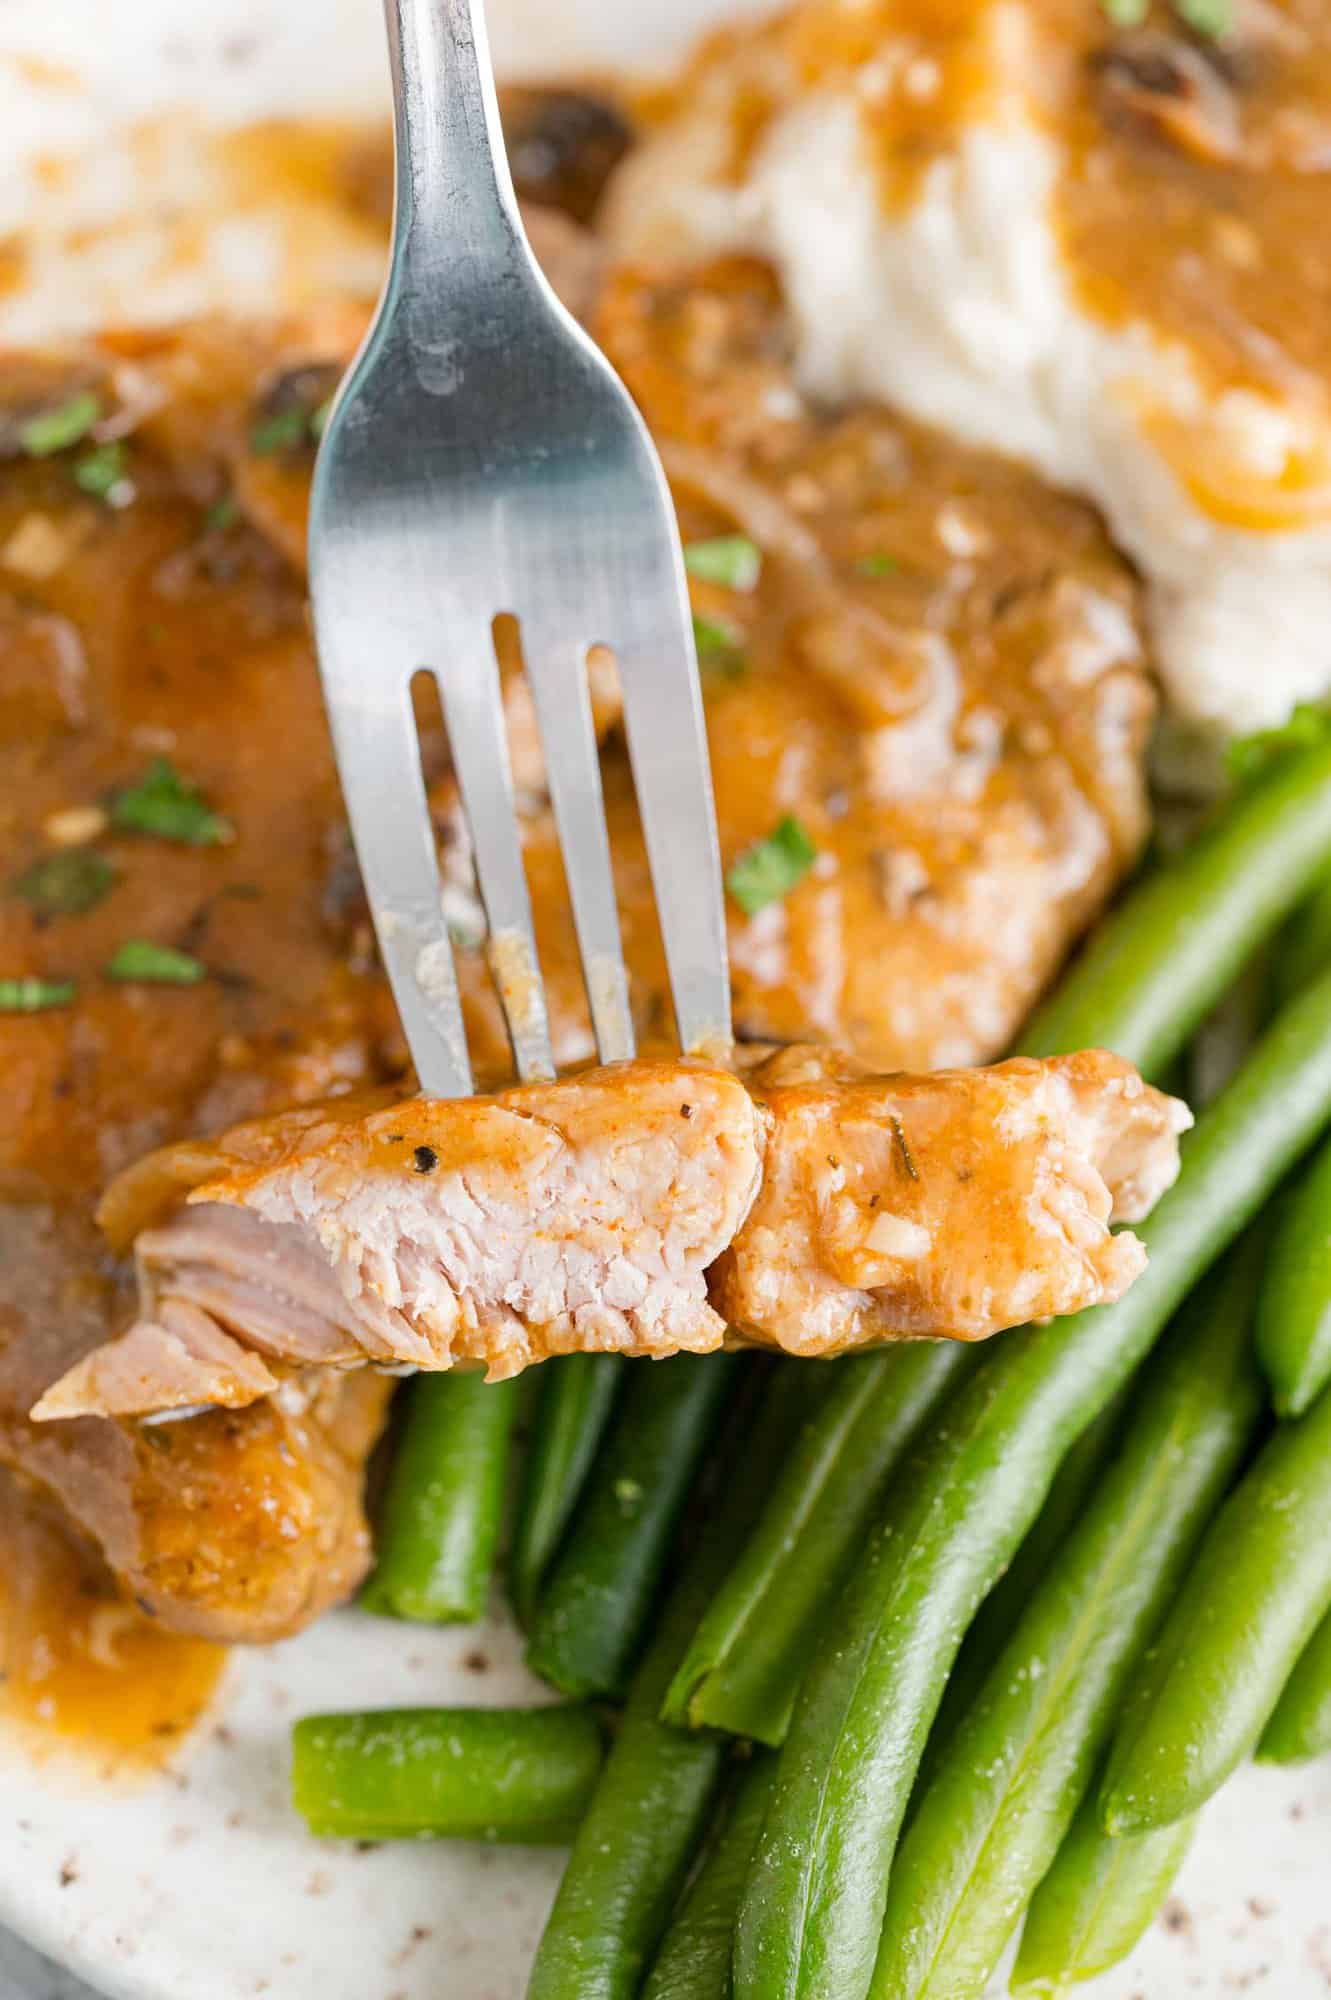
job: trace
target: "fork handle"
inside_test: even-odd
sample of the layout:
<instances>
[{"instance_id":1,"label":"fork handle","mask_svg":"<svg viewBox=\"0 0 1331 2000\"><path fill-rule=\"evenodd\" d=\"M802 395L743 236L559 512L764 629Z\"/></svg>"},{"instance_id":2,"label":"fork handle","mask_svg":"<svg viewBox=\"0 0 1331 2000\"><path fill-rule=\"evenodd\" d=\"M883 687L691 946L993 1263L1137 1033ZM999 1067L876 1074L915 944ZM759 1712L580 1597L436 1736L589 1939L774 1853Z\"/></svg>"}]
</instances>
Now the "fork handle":
<instances>
[{"instance_id":1,"label":"fork handle","mask_svg":"<svg viewBox=\"0 0 1331 2000\"><path fill-rule=\"evenodd\" d=\"M395 111L396 197L393 261L397 276L410 275L413 291L426 284L437 301L445 275L450 289L531 264L506 155L481 0L384 0Z\"/></svg>"}]
</instances>

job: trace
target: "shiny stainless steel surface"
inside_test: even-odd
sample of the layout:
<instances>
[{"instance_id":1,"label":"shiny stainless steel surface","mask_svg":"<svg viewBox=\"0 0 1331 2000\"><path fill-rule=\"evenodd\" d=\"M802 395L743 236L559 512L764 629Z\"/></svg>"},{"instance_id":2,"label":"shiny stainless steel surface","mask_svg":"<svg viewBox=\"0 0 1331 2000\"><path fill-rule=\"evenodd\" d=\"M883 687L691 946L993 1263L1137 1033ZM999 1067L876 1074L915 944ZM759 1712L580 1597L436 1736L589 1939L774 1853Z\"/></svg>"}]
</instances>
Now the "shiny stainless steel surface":
<instances>
[{"instance_id":1,"label":"shiny stainless steel surface","mask_svg":"<svg viewBox=\"0 0 1331 2000\"><path fill-rule=\"evenodd\" d=\"M397 136L396 221L390 274L375 322L330 416L315 473L309 566L319 656L344 791L378 936L423 1089L440 1095L468 1092L471 1078L413 720L409 682L423 668L438 682L489 926L489 950L521 1077L551 1074L552 1059L512 792L492 628L500 612L518 617L602 1059L632 1053L632 1033L585 672L588 648L603 643L618 659L627 735L683 1047L728 1043L729 999L719 855L689 607L673 507L655 450L628 395L598 350L555 298L526 245L507 168L478 0L386 0Z\"/></svg>"}]
</instances>

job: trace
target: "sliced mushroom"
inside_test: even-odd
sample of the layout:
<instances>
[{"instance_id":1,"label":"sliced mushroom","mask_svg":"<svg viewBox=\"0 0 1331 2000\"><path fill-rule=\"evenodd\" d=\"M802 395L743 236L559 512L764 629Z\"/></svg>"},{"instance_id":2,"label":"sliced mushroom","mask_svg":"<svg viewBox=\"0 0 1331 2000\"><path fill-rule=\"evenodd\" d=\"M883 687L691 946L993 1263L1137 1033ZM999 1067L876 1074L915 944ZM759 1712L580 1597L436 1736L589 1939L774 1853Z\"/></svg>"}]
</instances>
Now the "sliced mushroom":
<instances>
[{"instance_id":1,"label":"sliced mushroom","mask_svg":"<svg viewBox=\"0 0 1331 2000\"><path fill-rule=\"evenodd\" d=\"M1242 135L1236 90L1207 52L1181 36L1150 30L1121 36L1095 57L1102 108L1108 121L1132 127L1192 158L1209 165L1235 165L1242 155Z\"/></svg>"},{"instance_id":2,"label":"sliced mushroom","mask_svg":"<svg viewBox=\"0 0 1331 2000\"><path fill-rule=\"evenodd\" d=\"M621 113L608 101L582 92L564 89L514 88L503 92L502 108L511 168L518 193L523 199L560 209L575 220L586 223L592 217L610 175L632 142L631 131Z\"/></svg>"}]
</instances>

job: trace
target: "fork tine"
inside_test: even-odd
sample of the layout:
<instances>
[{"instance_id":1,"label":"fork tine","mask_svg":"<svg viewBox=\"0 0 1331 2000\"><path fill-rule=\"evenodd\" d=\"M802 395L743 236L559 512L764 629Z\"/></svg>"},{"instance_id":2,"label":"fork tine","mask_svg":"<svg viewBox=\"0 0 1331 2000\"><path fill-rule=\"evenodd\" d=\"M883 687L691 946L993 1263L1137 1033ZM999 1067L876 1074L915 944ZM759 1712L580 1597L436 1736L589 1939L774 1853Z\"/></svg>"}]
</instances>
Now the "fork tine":
<instances>
[{"instance_id":1,"label":"fork tine","mask_svg":"<svg viewBox=\"0 0 1331 2000\"><path fill-rule=\"evenodd\" d=\"M367 698L364 678L347 681L343 700L329 702L340 775L362 874L382 956L423 1092L443 1097L470 1095L473 1085L451 945L442 906L442 894L409 688L404 681L397 690L397 699Z\"/></svg>"},{"instance_id":2,"label":"fork tine","mask_svg":"<svg viewBox=\"0 0 1331 2000\"><path fill-rule=\"evenodd\" d=\"M683 565L668 561L673 531L663 551L616 597L618 631L607 638L618 662L629 752L665 950L680 1041L685 1053L728 1050L731 1042L728 961L720 859L705 726ZM637 615L644 604L656 607L659 616L649 625Z\"/></svg>"},{"instance_id":3,"label":"fork tine","mask_svg":"<svg viewBox=\"0 0 1331 2000\"><path fill-rule=\"evenodd\" d=\"M542 741L548 790L553 804L598 1051L603 1062L625 1059L634 1054L634 1038L607 829L595 730L586 670L587 646L551 625L525 618L522 622L523 657Z\"/></svg>"},{"instance_id":4,"label":"fork tine","mask_svg":"<svg viewBox=\"0 0 1331 2000\"><path fill-rule=\"evenodd\" d=\"M454 665L435 669L452 758L470 834L479 885L489 928L487 952L512 1044L516 1070L521 1081L553 1078L554 1063L517 821L498 669L489 630L469 641L463 624L449 621L448 642Z\"/></svg>"}]
</instances>

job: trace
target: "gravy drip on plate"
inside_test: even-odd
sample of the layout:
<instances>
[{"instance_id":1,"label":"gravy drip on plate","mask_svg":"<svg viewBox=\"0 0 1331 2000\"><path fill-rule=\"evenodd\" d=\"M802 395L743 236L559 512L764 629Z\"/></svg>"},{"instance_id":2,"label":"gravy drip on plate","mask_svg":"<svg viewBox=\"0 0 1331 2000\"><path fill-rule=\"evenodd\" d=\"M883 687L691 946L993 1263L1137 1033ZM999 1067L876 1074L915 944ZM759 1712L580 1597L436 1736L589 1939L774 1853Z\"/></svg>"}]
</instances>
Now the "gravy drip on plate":
<instances>
[{"instance_id":1,"label":"gravy drip on plate","mask_svg":"<svg viewBox=\"0 0 1331 2000\"><path fill-rule=\"evenodd\" d=\"M171 1632L125 1599L93 1556L46 1505L23 1492L11 1478L0 1476L0 1539L6 1554L0 1577L0 1717L19 1726L38 1754L56 1746L71 1748L109 1774L125 1775L163 1763L210 1702L226 1661L227 1649L206 1640Z\"/></svg>"}]
</instances>

